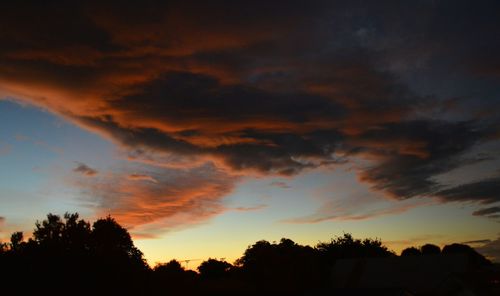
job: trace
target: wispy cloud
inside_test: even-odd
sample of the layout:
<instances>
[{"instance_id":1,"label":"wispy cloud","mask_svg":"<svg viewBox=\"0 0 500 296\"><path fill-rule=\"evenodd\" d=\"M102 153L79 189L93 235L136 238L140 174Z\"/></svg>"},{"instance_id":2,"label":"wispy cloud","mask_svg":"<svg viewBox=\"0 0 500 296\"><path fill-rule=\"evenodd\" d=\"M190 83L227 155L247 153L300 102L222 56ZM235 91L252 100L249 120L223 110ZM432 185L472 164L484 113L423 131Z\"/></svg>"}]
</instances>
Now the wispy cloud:
<instances>
[{"instance_id":1,"label":"wispy cloud","mask_svg":"<svg viewBox=\"0 0 500 296\"><path fill-rule=\"evenodd\" d=\"M400 214L406 212L411 209L423 205L423 203L400 204L396 203L391 206L382 208L368 209L361 209L357 210L346 207L340 206L341 203L337 203L339 207L332 206L327 204L322 205L318 211L311 215L302 217L286 219L281 222L297 224L310 224L319 223L327 221L350 221L365 220L388 215Z\"/></svg>"},{"instance_id":2,"label":"wispy cloud","mask_svg":"<svg viewBox=\"0 0 500 296\"><path fill-rule=\"evenodd\" d=\"M285 182L281 181L273 181L275 182L271 182L270 185L273 186L285 189L288 189L292 187Z\"/></svg>"},{"instance_id":3,"label":"wispy cloud","mask_svg":"<svg viewBox=\"0 0 500 296\"><path fill-rule=\"evenodd\" d=\"M393 245L402 247L417 246L428 243L432 243L437 240L441 240L446 237L443 235L432 234L429 234L425 235L421 235L412 237L405 239L386 241L384 242L390 245Z\"/></svg>"},{"instance_id":4,"label":"wispy cloud","mask_svg":"<svg viewBox=\"0 0 500 296\"><path fill-rule=\"evenodd\" d=\"M496 207L490 207L481 209L473 212L473 215L478 216L495 217L499 212L500 214L500 207L498 206L494 206Z\"/></svg>"},{"instance_id":5,"label":"wispy cloud","mask_svg":"<svg viewBox=\"0 0 500 296\"><path fill-rule=\"evenodd\" d=\"M462 242L462 244L484 244L489 243L492 241L489 239L482 239L478 240L474 240Z\"/></svg>"},{"instance_id":6,"label":"wispy cloud","mask_svg":"<svg viewBox=\"0 0 500 296\"><path fill-rule=\"evenodd\" d=\"M145 181L153 182L154 183L158 183L158 180L157 180L153 177L149 175L145 174L131 174L126 177L130 180Z\"/></svg>"},{"instance_id":7,"label":"wispy cloud","mask_svg":"<svg viewBox=\"0 0 500 296\"><path fill-rule=\"evenodd\" d=\"M2 216L0 216L0 232L1 234L4 230L3 227L6 220L6 218ZM1 239L0 241L1 243Z\"/></svg>"},{"instance_id":8,"label":"wispy cloud","mask_svg":"<svg viewBox=\"0 0 500 296\"><path fill-rule=\"evenodd\" d=\"M88 177L92 177L98 174L98 172L97 170L92 168L85 164L80 162L76 162L77 166L72 170L75 172L81 174Z\"/></svg>"},{"instance_id":9,"label":"wispy cloud","mask_svg":"<svg viewBox=\"0 0 500 296\"><path fill-rule=\"evenodd\" d=\"M236 178L228 175L209 166L203 166L187 170L183 170L159 168L150 168L148 174L136 173L134 175L146 175L150 178L132 178L126 169L107 173L95 178L80 178L70 180L74 186L80 188L85 200L99 215L104 216L109 214L128 227L132 227L132 232L139 234L143 237L204 223L213 217L227 211L222 199L233 190ZM155 182L149 180L154 178ZM144 180L148 182L137 182Z\"/></svg>"},{"instance_id":10,"label":"wispy cloud","mask_svg":"<svg viewBox=\"0 0 500 296\"><path fill-rule=\"evenodd\" d=\"M485 244L481 246L477 247L475 247L476 250L490 259L495 262L500 263L500 237L494 240L485 242Z\"/></svg>"},{"instance_id":11,"label":"wispy cloud","mask_svg":"<svg viewBox=\"0 0 500 296\"><path fill-rule=\"evenodd\" d=\"M238 212L242 212L257 211L262 210L268 207L268 205L262 204L259 205L247 207L239 207L231 208L231 210L238 211Z\"/></svg>"},{"instance_id":12,"label":"wispy cloud","mask_svg":"<svg viewBox=\"0 0 500 296\"><path fill-rule=\"evenodd\" d=\"M1 143L0 141L0 156L4 156L9 154L11 152L12 148L12 146L11 145L6 143Z\"/></svg>"}]
</instances>

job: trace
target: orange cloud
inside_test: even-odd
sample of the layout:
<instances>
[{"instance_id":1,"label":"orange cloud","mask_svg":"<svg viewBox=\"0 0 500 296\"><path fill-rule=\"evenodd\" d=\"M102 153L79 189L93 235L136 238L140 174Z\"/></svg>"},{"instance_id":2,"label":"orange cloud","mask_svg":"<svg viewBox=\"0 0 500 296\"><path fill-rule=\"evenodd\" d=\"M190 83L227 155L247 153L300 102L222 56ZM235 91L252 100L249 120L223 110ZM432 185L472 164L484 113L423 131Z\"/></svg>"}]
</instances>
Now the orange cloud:
<instances>
[{"instance_id":1,"label":"orange cloud","mask_svg":"<svg viewBox=\"0 0 500 296\"><path fill-rule=\"evenodd\" d=\"M128 153L130 161L172 172L170 180L182 180L178 186L156 175L136 173L85 184L100 197L98 209L107 209L130 225L145 225L149 223L182 224L202 219L224 210L218 203L239 176L247 174L292 176L308 169L334 165L358 158L371 160L370 164L359 169L359 180L399 200L420 196L431 196L443 188L434 178L468 162L460 156L482 141L498 139L498 118L491 111L482 118L453 117L441 110L442 100L416 91L404 77L418 76L418 71L400 73L397 69L417 67L407 56L446 62L449 53L458 54L466 43L452 44L446 51L432 39L415 44L400 44L408 35L392 29L402 26L391 17L381 17L380 21L388 37L377 36L376 28L367 29L356 19L366 19L356 4L338 5L332 2L302 4L268 1L231 4L178 2L151 5L124 3L115 4L71 3L26 5L19 3L4 6L0 22L2 43L0 65L0 97L8 97L46 109L86 129L112 140ZM360 219L399 211L395 209L362 214L348 213L345 217ZM411 36L429 36L427 23L423 28L417 27ZM201 167L210 167L211 173L204 171L203 177L194 172ZM479 192L491 184L482 183L471 188ZM212 179L210 174L220 175L227 183ZM81 168L79 172L97 177L92 171ZM426 79L431 80L435 73L424 71ZM184 175L186 170L198 177L193 179ZM164 184L171 184L180 194L168 189ZM455 192L441 191L449 196L458 198ZM481 109L496 110L494 105ZM187 179L195 185L187 186Z\"/></svg>"},{"instance_id":2,"label":"orange cloud","mask_svg":"<svg viewBox=\"0 0 500 296\"><path fill-rule=\"evenodd\" d=\"M233 190L236 179L209 166L204 166L187 170L161 169L157 168L153 171L146 174L127 174L119 172L106 174L97 178L87 179L76 178L70 182L79 187L86 196L85 198L96 211L97 216L104 216L109 214L128 227L133 227L133 232L141 233L141 235L153 235L158 232L174 230L183 227L203 223L212 217L227 210L223 204L223 198ZM136 182L145 180L149 182Z\"/></svg>"},{"instance_id":3,"label":"orange cloud","mask_svg":"<svg viewBox=\"0 0 500 296\"><path fill-rule=\"evenodd\" d=\"M154 177L148 175L142 174L132 174L127 176L127 178L130 180L147 181L155 183L158 183L158 179L157 181Z\"/></svg>"}]
</instances>

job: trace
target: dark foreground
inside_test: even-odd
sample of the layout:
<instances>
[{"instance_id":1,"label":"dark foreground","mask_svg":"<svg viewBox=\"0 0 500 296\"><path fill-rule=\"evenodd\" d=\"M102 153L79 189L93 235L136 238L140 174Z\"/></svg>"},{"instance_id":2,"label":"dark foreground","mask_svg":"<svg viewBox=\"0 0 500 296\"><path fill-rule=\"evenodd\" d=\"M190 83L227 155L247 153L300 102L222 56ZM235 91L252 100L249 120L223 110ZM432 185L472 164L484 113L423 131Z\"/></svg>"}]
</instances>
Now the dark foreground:
<instances>
[{"instance_id":1,"label":"dark foreground","mask_svg":"<svg viewBox=\"0 0 500 296\"><path fill-rule=\"evenodd\" d=\"M299 245L288 239L282 239L279 243L260 241L247 248L242 257L233 264L209 258L200 265L197 272L186 270L175 260L151 268L146 263L141 252L135 247L128 231L110 217L98 220L92 224L79 218L77 214L66 214L62 220L59 216L49 214L46 220L38 223L29 241L24 241L22 232L13 233L10 243L3 244L0 249L0 277L2 295L264 295L474 295L500 295L500 277L499 268L467 245L453 244L441 248L430 244L417 248L407 248L399 257L384 246L380 240L369 239L359 240L348 234L319 244L314 247Z\"/></svg>"}]
</instances>

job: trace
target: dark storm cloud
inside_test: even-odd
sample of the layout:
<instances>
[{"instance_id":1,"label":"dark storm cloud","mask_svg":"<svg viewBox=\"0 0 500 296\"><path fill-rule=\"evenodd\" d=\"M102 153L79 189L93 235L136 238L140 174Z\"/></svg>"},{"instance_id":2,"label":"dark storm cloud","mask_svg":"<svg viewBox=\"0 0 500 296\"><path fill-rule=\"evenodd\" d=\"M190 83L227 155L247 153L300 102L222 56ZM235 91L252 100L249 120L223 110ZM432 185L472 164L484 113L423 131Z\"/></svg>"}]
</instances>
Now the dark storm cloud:
<instances>
[{"instance_id":1,"label":"dark storm cloud","mask_svg":"<svg viewBox=\"0 0 500 296\"><path fill-rule=\"evenodd\" d=\"M295 174L305 168L337 163L346 161L333 156L337 145L342 137L337 131L316 131L300 135L289 133L259 133L248 130L237 132L242 139L249 138L253 142L247 143L223 144L213 147L197 146L156 129L150 128L129 128L120 126L109 117L95 118L75 118L79 122L103 132L128 147L137 149L146 148L187 156L195 155L221 158L231 168L237 171L248 169L264 173L275 173L285 175Z\"/></svg>"},{"instance_id":2,"label":"dark storm cloud","mask_svg":"<svg viewBox=\"0 0 500 296\"><path fill-rule=\"evenodd\" d=\"M445 201L453 201L451 202L459 201L474 201L479 202L483 204L489 204L497 202L500 202L500 178L491 178L471 183L468 183L451 188L440 191L436 194L439 198ZM488 210L489 212L495 208L489 208ZM493 212L489 213L493 215Z\"/></svg>"},{"instance_id":3,"label":"dark storm cloud","mask_svg":"<svg viewBox=\"0 0 500 296\"><path fill-rule=\"evenodd\" d=\"M156 150L165 151L182 154L193 154L202 152L195 146L182 140L178 140L167 134L155 128L133 128L121 126L110 116L104 116L102 117L74 117L74 120L84 125L102 132L128 147L132 148L149 147Z\"/></svg>"},{"instance_id":4,"label":"dark storm cloud","mask_svg":"<svg viewBox=\"0 0 500 296\"><path fill-rule=\"evenodd\" d=\"M498 179L489 179L449 188L439 182L436 177L482 159L464 156L476 146L500 139L498 108L500 101L497 65L500 48L499 1L430 1L388 1L211 1L145 1L109 2L17 1L0 4L0 93L46 108L129 149L131 158L158 165L170 165L172 158L186 158L179 166L193 168L207 161L228 174L295 175L304 170L359 159L367 160L371 163L358 168L360 179L399 200L420 196L432 196L444 201L471 201L486 203L498 202ZM145 175L133 177L128 173L130 182L144 186L160 186Z\"/></svg>"},{"instance_id":5,"label":"dark storm cloud","mask_svg":"<svg viewBox=\"0 0 500 296\"><path fill-rule=\"evenodd\" d=\"M460 156L484 137L484 131L474 127L470 122L417 121L412 121L379 126L361 135L359 141L364 146L356 147L357 152L367 151L371 153L380 155L382 160L376 165L367 169L361 173L363 180L374 184L375 189L387 191L396 198L403 199L421 195L430 195L437 191L441 186L433 177L474 161L474 159L467 159ZM440 196L446 193L440 192Z\"/></svg>"},{"instance_id":6,"label":"dark storm cloud","mask_svg":"<svg viewBox=\"0 0 500 296\"><path fill-rule=\"evenodd\" d=\"M271 118L285 122L302 123L324 119L340 118L344 112L343 106L325 97L303 93L280 94L263 91L256 88L240 85L223 86L213 77L185 72L176 72L172 73L166 73L143 87L140 94L129 96L111 102L111 108L132 114L143 115L148 118L156 118L166 123L177 124L197 118L201 121L206 120L220 124L240 122L254 124L258 120Z\"/></svg>"}]
</instances>

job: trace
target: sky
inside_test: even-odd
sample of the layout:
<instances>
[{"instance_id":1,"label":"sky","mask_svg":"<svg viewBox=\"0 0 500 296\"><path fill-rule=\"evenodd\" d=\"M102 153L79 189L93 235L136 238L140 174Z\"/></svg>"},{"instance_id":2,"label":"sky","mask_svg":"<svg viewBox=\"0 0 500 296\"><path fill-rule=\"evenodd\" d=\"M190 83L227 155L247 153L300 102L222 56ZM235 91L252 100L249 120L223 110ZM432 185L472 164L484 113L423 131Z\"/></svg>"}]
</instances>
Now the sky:
<instances>
[{"instance_id":1,"label":"sky","mask_svg":"<svg viewBox=\"0 0 500 296\"><path fill-rule=\"evenodd\" d=\"M179 260L217 258L236 260L250 244L262 239L277 242L282 236L310 246L347 232L361 238L379 238L394 251L431 242L441 246L453 242L468 243L493 260L500 261L500 37L500 3L496 1L276 1L55 1L12 1L0 4L0 240L7 241L13 231L31 232L35 222L50 213L78 212L84 219L93 220L110 215L127 228L151 265L175 258Z\"/></svg>"}]
</instances>

